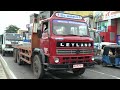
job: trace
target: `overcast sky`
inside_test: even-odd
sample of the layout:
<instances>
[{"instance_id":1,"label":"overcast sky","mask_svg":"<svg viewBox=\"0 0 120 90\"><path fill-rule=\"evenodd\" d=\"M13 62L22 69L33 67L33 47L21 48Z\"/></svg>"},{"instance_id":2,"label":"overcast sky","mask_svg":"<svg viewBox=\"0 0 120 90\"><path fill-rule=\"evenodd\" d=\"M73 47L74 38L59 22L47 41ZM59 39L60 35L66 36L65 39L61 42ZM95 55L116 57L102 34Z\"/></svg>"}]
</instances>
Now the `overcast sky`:
<instances>
[{"instance_id":1,"label":"overcast sky","mask_svg":"<svg viewBox=\"0 0 120 90\"><path fill-rule=\"evenodd\" d=\"M6 28L7 27L12 24L13 25L15 25L23 30L26 30L26 24L29 24L30 19L30 15L33 13L39 13L39 11L0 11L0 34L2 34Z\"/></svg>"}]
</instances>

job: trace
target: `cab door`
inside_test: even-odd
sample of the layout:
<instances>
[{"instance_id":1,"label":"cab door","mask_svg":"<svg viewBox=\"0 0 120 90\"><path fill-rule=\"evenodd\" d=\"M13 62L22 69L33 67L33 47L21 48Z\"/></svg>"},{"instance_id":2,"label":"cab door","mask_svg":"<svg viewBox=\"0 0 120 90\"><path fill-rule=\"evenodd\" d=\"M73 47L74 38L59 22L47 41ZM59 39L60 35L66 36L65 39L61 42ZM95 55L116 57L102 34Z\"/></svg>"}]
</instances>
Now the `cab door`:
<instances>
[{"instance_id":1,"label":"cab door","mask_svg":"<svg viewBox=\"0 0 120 90\"><path fill-rule=\"evenodd\" d=\"M41 45L41 47L43 50L45 55L48 55L49 53L49 40L50 30L50 26L49 21L46 21L42 23L42 36L40 41Z\"/></svg>"}]
</instances>

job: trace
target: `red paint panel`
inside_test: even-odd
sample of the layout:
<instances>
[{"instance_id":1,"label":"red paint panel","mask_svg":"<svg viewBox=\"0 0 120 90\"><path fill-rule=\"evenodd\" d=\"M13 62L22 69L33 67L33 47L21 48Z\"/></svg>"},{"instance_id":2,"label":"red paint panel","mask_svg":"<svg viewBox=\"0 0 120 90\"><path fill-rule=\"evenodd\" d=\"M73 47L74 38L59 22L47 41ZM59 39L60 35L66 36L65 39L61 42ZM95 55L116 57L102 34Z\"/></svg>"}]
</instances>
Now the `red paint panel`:
<instances>
[{"instance_id":1,"label":"red paint panel","mask_svg":"<svg viewBox=\"0 0 120 90\"><path fill-rule=\"evenodd\" d=\"M108 26L108 32L111 32L112 28L112 26Z\"/></svg>"},{"instance_id":2,"label":"red paint panel","mask_svg":"<svg viewBox=\"0 0 120 90\"><path fill-rule=\"evenodd\" d=\"M100 36L104 36L104 42L109 42L110 41L110 37L108 33L109 32L102 32L101 31Z\"/></svg>"},{"instance_id":3,"label":"red paint panel","mask_svg":"<svg viewBox=\"0 0 120 90\"><path fill-rule=\"evenodd\" d=\"M117 26L116 25L114 26L108 26L108 32L113 32L117 33Z\"/></svg>"},{"instance_id":4,"label":"red paint panel","mask_svg":"<svg viewBox=\"0 0 120 90\"><path fill-rule=\"evenodd\" d=\"M114 40L110 41L111 42L115 43L116 41L117 29L117 25L113 26L108 26L109 38L110 40L110 32L114 32L115 33L115 37Z\"/></svg>"}]
</instances>

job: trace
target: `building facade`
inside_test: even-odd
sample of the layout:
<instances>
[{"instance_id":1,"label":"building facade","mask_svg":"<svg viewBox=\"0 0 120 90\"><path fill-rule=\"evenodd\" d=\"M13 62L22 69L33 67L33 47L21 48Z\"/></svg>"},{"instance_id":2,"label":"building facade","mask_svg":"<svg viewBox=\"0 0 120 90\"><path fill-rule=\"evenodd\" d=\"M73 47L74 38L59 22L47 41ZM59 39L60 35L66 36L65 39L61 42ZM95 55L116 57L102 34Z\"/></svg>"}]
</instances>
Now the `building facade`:
<instances>
[{"instance_id":1,"label":"building facade","mask_svg":"<svg viewBox=\"0 0 120 90\"><path fill-rule=\"evenodd\" d=\"M23 30L19 29L17 33L22 35L24 31L25 32L29 30Z\"/></svg>"},{"instance_id":2,"label":"building facade","mask_svg":"<svg viewBox=\"0 0 120 90\"><path fill-rule=\"evenodd\" d=\"M96 24L96 28L102 30L102 32L100 32L101 37L105 36L104 37L104 41L106 42L110 42L117 43L119 44L120 40L120 11L94 11L93 14L94 21Z\"/></svg>"}]
</instances>

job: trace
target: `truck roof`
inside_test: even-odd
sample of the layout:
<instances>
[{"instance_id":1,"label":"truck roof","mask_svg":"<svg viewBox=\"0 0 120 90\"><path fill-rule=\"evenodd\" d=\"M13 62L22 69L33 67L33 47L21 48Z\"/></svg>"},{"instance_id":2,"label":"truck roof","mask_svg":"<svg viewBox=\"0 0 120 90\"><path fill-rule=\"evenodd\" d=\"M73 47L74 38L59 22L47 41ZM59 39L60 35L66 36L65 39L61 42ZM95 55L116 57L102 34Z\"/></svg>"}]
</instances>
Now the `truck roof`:
<instances>
[{"instance_id":1,"label":"truck roof","mask_svg":"<svg viewBox=\"0 0 120 90\"><path fill-rule=\"evenodd\" d=\"M44 20L43 21L45 20L56 19L72 20L77 21L85 22L84 18L82 16L73 14L63 13L62 13L58 11L52 13L54 14L50 15L51 12L49 11L40 11L42 12L38 15L37 13L39 20L40 21ZM36 13L32 14L32 15L36 15L34 14Z\"/></svg>"},{"instance_id":2,"label":"truck roof","mask_svg":"<svg viewBox=\"0 0 120 90\"><path fill-rule=\"evenodd\" d=\"M40 23L40 21L47 21L47 20L52 20L52 19L60 19L60 20L71 20L71 21L85 22L86 23L83 17L79 15L75 15L75 14L68 14L68 13L64 13L59 11L41 11L39 14L34 13L30 15L30 23L33 23L34 19L35 21L37 20L38 23ZM36 19L36 20L35 19Z\"/></svg>"}]
</instances>

